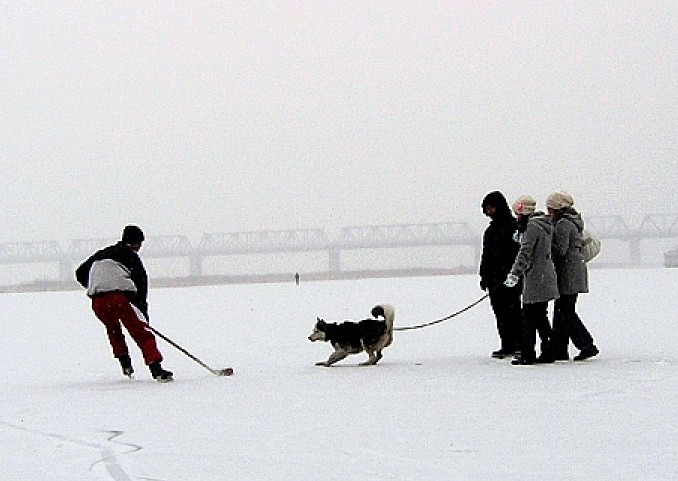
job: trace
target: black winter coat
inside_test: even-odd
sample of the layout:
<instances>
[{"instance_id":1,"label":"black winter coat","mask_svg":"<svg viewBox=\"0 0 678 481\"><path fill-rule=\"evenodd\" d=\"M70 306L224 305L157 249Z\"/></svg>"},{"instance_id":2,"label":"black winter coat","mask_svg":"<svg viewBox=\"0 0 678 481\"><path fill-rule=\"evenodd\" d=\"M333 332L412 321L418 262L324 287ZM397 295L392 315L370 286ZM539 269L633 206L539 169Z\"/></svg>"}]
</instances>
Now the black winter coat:
<instances>
[{"instance_id":1,"label":"black winter coat","mask_svg":"<svg viewBox=\"0 0 678 481\"><path fill-rule=\"evenodd\" d=\"M148 306L147 302L148 286L148 278L147 273L143 264L137 253L128 245L121 241L115 244L104 248L96 252L85 261L76 269L75 273L77 281L84 287L88 288L90 270L93 263L100 260L109 259L116 261L126 267L130 272L130 278L134 283L136 287L136 292L127 291L123 291L131 303L137 307L144 315L148 321Z\"/></svg>"},{"instance_id":2,"label":"black winter coat","mask_svg":"<svg viewBox=\"0 0 678 481\"><path fill-rule=\"evenodd\" d=\"M518 227L517 221L510 214L505 216L493 218L485 231L483 237L483 246L479 271L481 280L481 284L484 288L491 289L502 283L506 278L516 258L519 248L519 243L514 239L514 235Z\"/></svg>"}]
</instances>

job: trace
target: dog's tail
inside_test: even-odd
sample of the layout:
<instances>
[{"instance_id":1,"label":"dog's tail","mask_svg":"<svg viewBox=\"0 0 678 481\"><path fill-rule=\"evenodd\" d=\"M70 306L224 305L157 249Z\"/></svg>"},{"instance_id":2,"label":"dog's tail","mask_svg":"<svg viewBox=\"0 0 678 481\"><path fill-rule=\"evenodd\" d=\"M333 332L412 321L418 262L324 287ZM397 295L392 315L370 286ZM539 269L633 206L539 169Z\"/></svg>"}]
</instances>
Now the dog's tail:
<instances>
[{"instance_id":1,"label":"dog's tail","mask_svg":"<svg viewBox=\"0 0 678 481\"><path fill-rule=\"evenodd\" d=\"M393 332L395 317L395 309L392 305L388 304L378 304L373 308L371 312L372 316L376 318L383 317L385 321L387 329L388 336L388 340L386 346L390 345L393 339Z\"/></svg>"}]
</instances>

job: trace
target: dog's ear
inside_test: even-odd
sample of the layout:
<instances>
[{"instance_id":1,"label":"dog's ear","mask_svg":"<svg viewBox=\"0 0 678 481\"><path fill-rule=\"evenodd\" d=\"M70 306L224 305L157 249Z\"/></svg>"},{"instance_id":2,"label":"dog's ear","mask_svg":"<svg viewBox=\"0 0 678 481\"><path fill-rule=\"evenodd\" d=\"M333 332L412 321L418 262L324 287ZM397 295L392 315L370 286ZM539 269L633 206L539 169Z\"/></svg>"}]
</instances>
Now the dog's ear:
<instances>
[{"instance_id":1,"label":"dog's ear","mask_svg":"<svg viewBox=\"0 0 678 481\"><path fill-rule=\"evenodd\" d=\"M326 322L322 319L318 317L317 318L317 325L324 325L325 323Z\"/></svg>"}]
</instances>

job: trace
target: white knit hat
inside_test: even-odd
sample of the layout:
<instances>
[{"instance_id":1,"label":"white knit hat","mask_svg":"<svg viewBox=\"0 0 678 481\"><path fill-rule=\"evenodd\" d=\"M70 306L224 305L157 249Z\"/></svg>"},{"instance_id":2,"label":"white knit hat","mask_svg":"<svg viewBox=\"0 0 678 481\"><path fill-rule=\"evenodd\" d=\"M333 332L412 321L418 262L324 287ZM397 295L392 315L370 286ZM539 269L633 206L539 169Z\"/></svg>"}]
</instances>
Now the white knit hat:
<instances>
[{"instance_id":1,"label":"white knit hat","mask_svg":"<svg viewBox=\"0 0 678 481\"><path fill-rule=\"evenodd\" d=\"M547 207L556 210L572 207L574 200L571 194L563 191L555 192L549 195L546 201Z\"/></svg>"},{"instance_id":2,"label":"white knit hat","mask_svg":"<svg viewBox=\"0 0 678 481\"><path fill-rule=\"evenodd\" d=\"M528 215L534 213L536 209L536 200L532 197L528 195L523 195L517 198L512 206L513 212L518 215Z\"/></svg>"}]
</instances>

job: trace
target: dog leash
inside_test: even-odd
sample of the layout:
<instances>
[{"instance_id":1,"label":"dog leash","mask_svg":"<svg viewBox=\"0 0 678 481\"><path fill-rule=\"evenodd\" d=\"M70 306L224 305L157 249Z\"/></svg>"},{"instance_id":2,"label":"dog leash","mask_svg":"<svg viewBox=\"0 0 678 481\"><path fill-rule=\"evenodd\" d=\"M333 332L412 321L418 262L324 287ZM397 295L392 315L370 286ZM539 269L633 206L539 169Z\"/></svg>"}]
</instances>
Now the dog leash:
<instances>
[{"instance_id":1,"label":"dog leash","mask_svg":"<svg viewBox=\"0 0 678 481\"><path fill-rule=\"evenodd\" d=\"M393 331L404 331L418 329L434 325L450 319L455 317L463 313L472 308L481 302L490 295L488 291L481 297L477 300L460 310L450 315L443 318L439 319L426 323L411 326L401 327L394 327Z\"/></svg>"}]
</instances>

